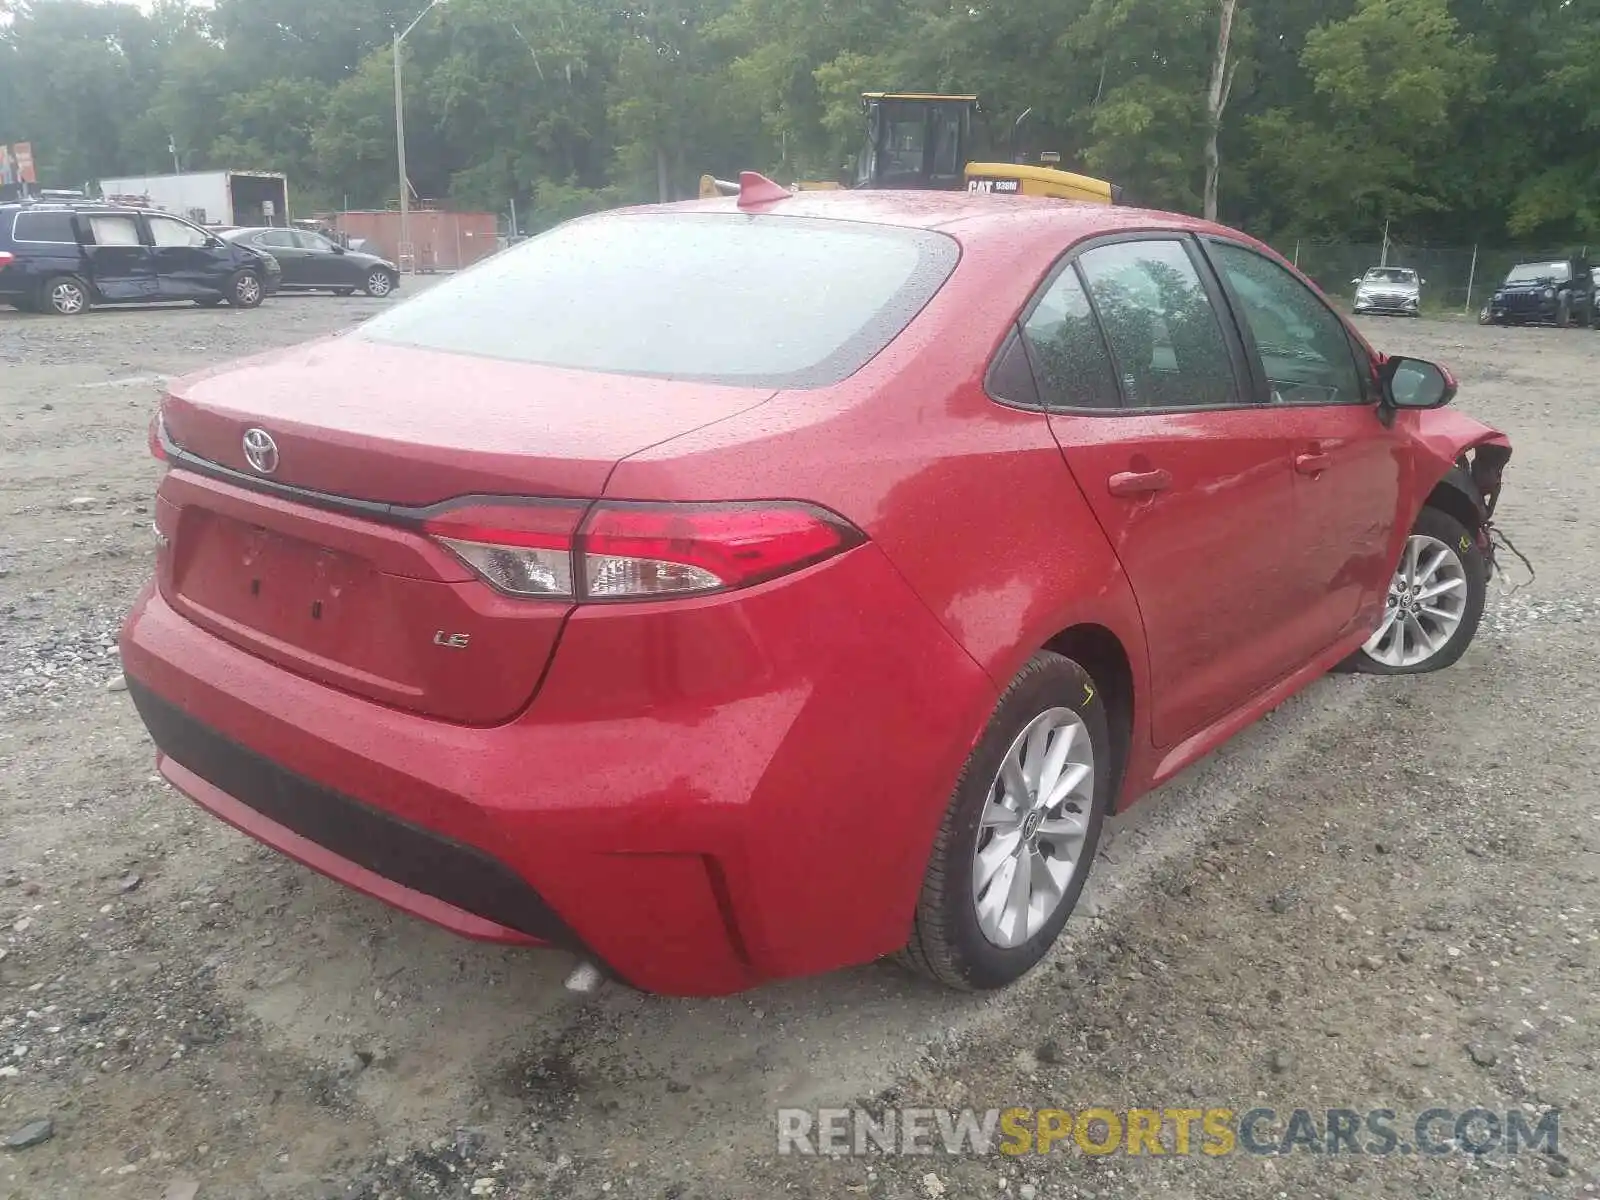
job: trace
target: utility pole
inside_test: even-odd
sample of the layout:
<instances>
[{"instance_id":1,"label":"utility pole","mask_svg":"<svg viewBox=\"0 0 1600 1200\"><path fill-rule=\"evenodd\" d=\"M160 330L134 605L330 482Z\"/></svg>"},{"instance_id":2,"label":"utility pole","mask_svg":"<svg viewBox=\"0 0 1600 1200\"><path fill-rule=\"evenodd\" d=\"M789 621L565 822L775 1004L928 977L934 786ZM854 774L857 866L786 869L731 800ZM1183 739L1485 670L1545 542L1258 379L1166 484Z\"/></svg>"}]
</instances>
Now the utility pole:
<instances>
[{"instance_id":1,"label":"utility pole","mask_svg":"<svg viewBox=\"0 0 1600 1200\"><path fill-rule=\"evenodd\" d=\"M1217 215L1220 166L1218 143L1223 114L1227 105L1238 63L1237 59L1230 60L1231 36L1238 0L1221 0L1220 23L1206 103L1205 179L1203 201L1203 215L1207 220L1216 221Z\"/></svg>"},{"instance_id":2,"label":"utility pole","mask_svg":"<svg viewBox=\"0 0 1600 1200\"><path fill-rule=\"evenodd\" d=\"M1384 229L1380 261L1380 266L1387 266L1390 243L1390 219L1386 218Z\"/></svg>"},{"instance_id":3,"label":"utility pole","mask_svg":"<svg viewBox=\"0 0 1600 1200\"><path fill-rule=\"evenodd\" d=\"M404 41L430 11L446 0L432 0L403 31L395 33L393 44L393 70L400 213L400 241L397 264L403 272L408 271L408 262L414 271L414 259L410 237L409 209L410 189L406 164L406 148L404 127L402 61Z\"/></svg>"}]
</instances>

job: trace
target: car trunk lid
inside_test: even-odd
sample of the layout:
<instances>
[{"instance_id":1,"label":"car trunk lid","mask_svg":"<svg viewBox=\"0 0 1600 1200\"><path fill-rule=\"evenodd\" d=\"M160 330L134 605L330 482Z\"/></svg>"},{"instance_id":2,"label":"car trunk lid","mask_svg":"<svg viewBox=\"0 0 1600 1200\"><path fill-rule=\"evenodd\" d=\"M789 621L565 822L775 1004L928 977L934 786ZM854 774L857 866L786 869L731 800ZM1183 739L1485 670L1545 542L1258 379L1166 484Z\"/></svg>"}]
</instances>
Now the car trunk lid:
<instances>
[{"instance_id":1,"label":"car trunk lid","mask_svg":"<svg viewBox=\"0 0 1600 1200\"><path fill-rule=\"evenodd\" d=\"M172 466L158 493L157 528L165 543L158 575L163 593L176 609L220 638L296 673L404 709L465 723L488 724L508 719L525 706L536 690L572 603L507 596L494 590L417 527L429 507L464 496L598 498L615 463L634 452L759 404L769 392L561 370L335 339L178 383L163 405L162 422ZM269 436L276 454L250 462L244 436L253 429Z\"/></svg>"}]
</instances>

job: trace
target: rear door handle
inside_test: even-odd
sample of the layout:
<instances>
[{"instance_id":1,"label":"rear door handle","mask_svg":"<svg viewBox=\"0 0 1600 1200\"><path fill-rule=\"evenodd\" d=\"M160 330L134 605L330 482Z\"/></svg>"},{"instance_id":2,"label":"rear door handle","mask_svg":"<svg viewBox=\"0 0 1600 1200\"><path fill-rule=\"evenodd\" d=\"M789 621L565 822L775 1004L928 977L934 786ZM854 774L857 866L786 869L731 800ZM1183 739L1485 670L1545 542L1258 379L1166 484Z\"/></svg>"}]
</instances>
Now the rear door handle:
<instances>
[{"instance_id":1,"label":"rear door handle","mask_svg":"<svg viewBox=\"0 0 1600 1200\"><path fill-rule=\"evenodd\" d=\"M1108 490L1114 496L1124 497L1154 494L1165 490L1171 486L1171 475L1167 470L1159 469L1143 472L1122 472L1111 475L1108 480Z\"/></svg>"},{"instance_id":2,"label":"rear door handle","mask_svg":"<svg viewBox=\"0 0 1600 1200\"><path fill-rule=\"evenodd\" d=\"M1294 461L1295 470L1299 473L1305 475L1316 475L1328 470L1332 462L1330 454L1319 453L1303 453L1297 456Z\"/></svg>"}]
</instances>

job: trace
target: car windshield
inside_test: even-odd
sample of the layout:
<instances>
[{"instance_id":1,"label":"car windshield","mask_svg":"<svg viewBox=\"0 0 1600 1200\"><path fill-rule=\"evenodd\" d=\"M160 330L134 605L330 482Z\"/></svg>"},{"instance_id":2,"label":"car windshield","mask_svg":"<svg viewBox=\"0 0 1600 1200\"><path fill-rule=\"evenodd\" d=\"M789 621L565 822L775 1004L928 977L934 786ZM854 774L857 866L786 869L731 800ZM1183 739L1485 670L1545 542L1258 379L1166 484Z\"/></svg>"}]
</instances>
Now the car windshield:
<instances>
[{"instance_id":1,"label":"car windshield","mask_svg":"<svg viewBox=\"0 0 1600 1200\"><path fill-rule=\"evenodd\" d=\"M1366 282L1384 282L1389 283L1412 284L1416 283L1416 275L1414 271L1409 269L1380 267L1369 269L1365 277Z\"/></svg>"},{"instance_id":2,"label":"car windshield","mask_svg":"<svg viewBox=\"0 0 1600 1200\"><path fill-rule=\"evenodd\" d=\"M1570 265L1565 262L1547 262L1549 263L1524 264L1514 267L1507 277L1506 283L1565 282L1570 276Z\"/></svg>"},{"instance_id":3,"label":"car windshield","mask_svg":"<svg viewBox=\"0 0 1600 1200\"><path fill-rule=\"evenodd\" d=\"M850 376L896 337L946 281L960 256L955 240L935 232L830 220L698 213L644 213L582 219L557 228L430 289L360 327L356 335L373 341L567 368L769 388L826 386Z\"/></svg>"}]
</instances>

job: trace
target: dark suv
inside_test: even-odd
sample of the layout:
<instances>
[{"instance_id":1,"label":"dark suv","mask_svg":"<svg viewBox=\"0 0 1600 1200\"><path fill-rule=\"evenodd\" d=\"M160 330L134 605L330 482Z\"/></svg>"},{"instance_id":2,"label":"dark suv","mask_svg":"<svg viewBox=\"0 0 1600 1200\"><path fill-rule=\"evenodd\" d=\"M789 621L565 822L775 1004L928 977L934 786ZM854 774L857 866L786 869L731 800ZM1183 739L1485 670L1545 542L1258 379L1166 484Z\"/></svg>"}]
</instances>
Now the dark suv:
<instances>
[{"instance_id":1,"label":"dark suv","mask_svg":"<svg viewBox=\"0 0 1600 1200\"><path fill-rule=\"evenodd\" d=\"M198 226L165 213L89 202L65 203L0 203L0 300L23 311L78 315L93 305L190 300L208 307L226 302L240 308L254 308L277 288L282 273L274 258L256 249L231 243Z\"/></svg>"},{"instance_id":2,"label":"dark suv","mask_svg":"<svg viewBox=\"0 0 1600 1200\"><path fill-rule=\"evenodd\" d=\"M1576 258L1519 264L1512 269L1492 297L1487 310L1488 322L1496 324L1552 323L1562 327L1578 324L1600 326L1600 306L1597 302L1596 284L1587 260Z\"/></svg>"}]
</instances>

